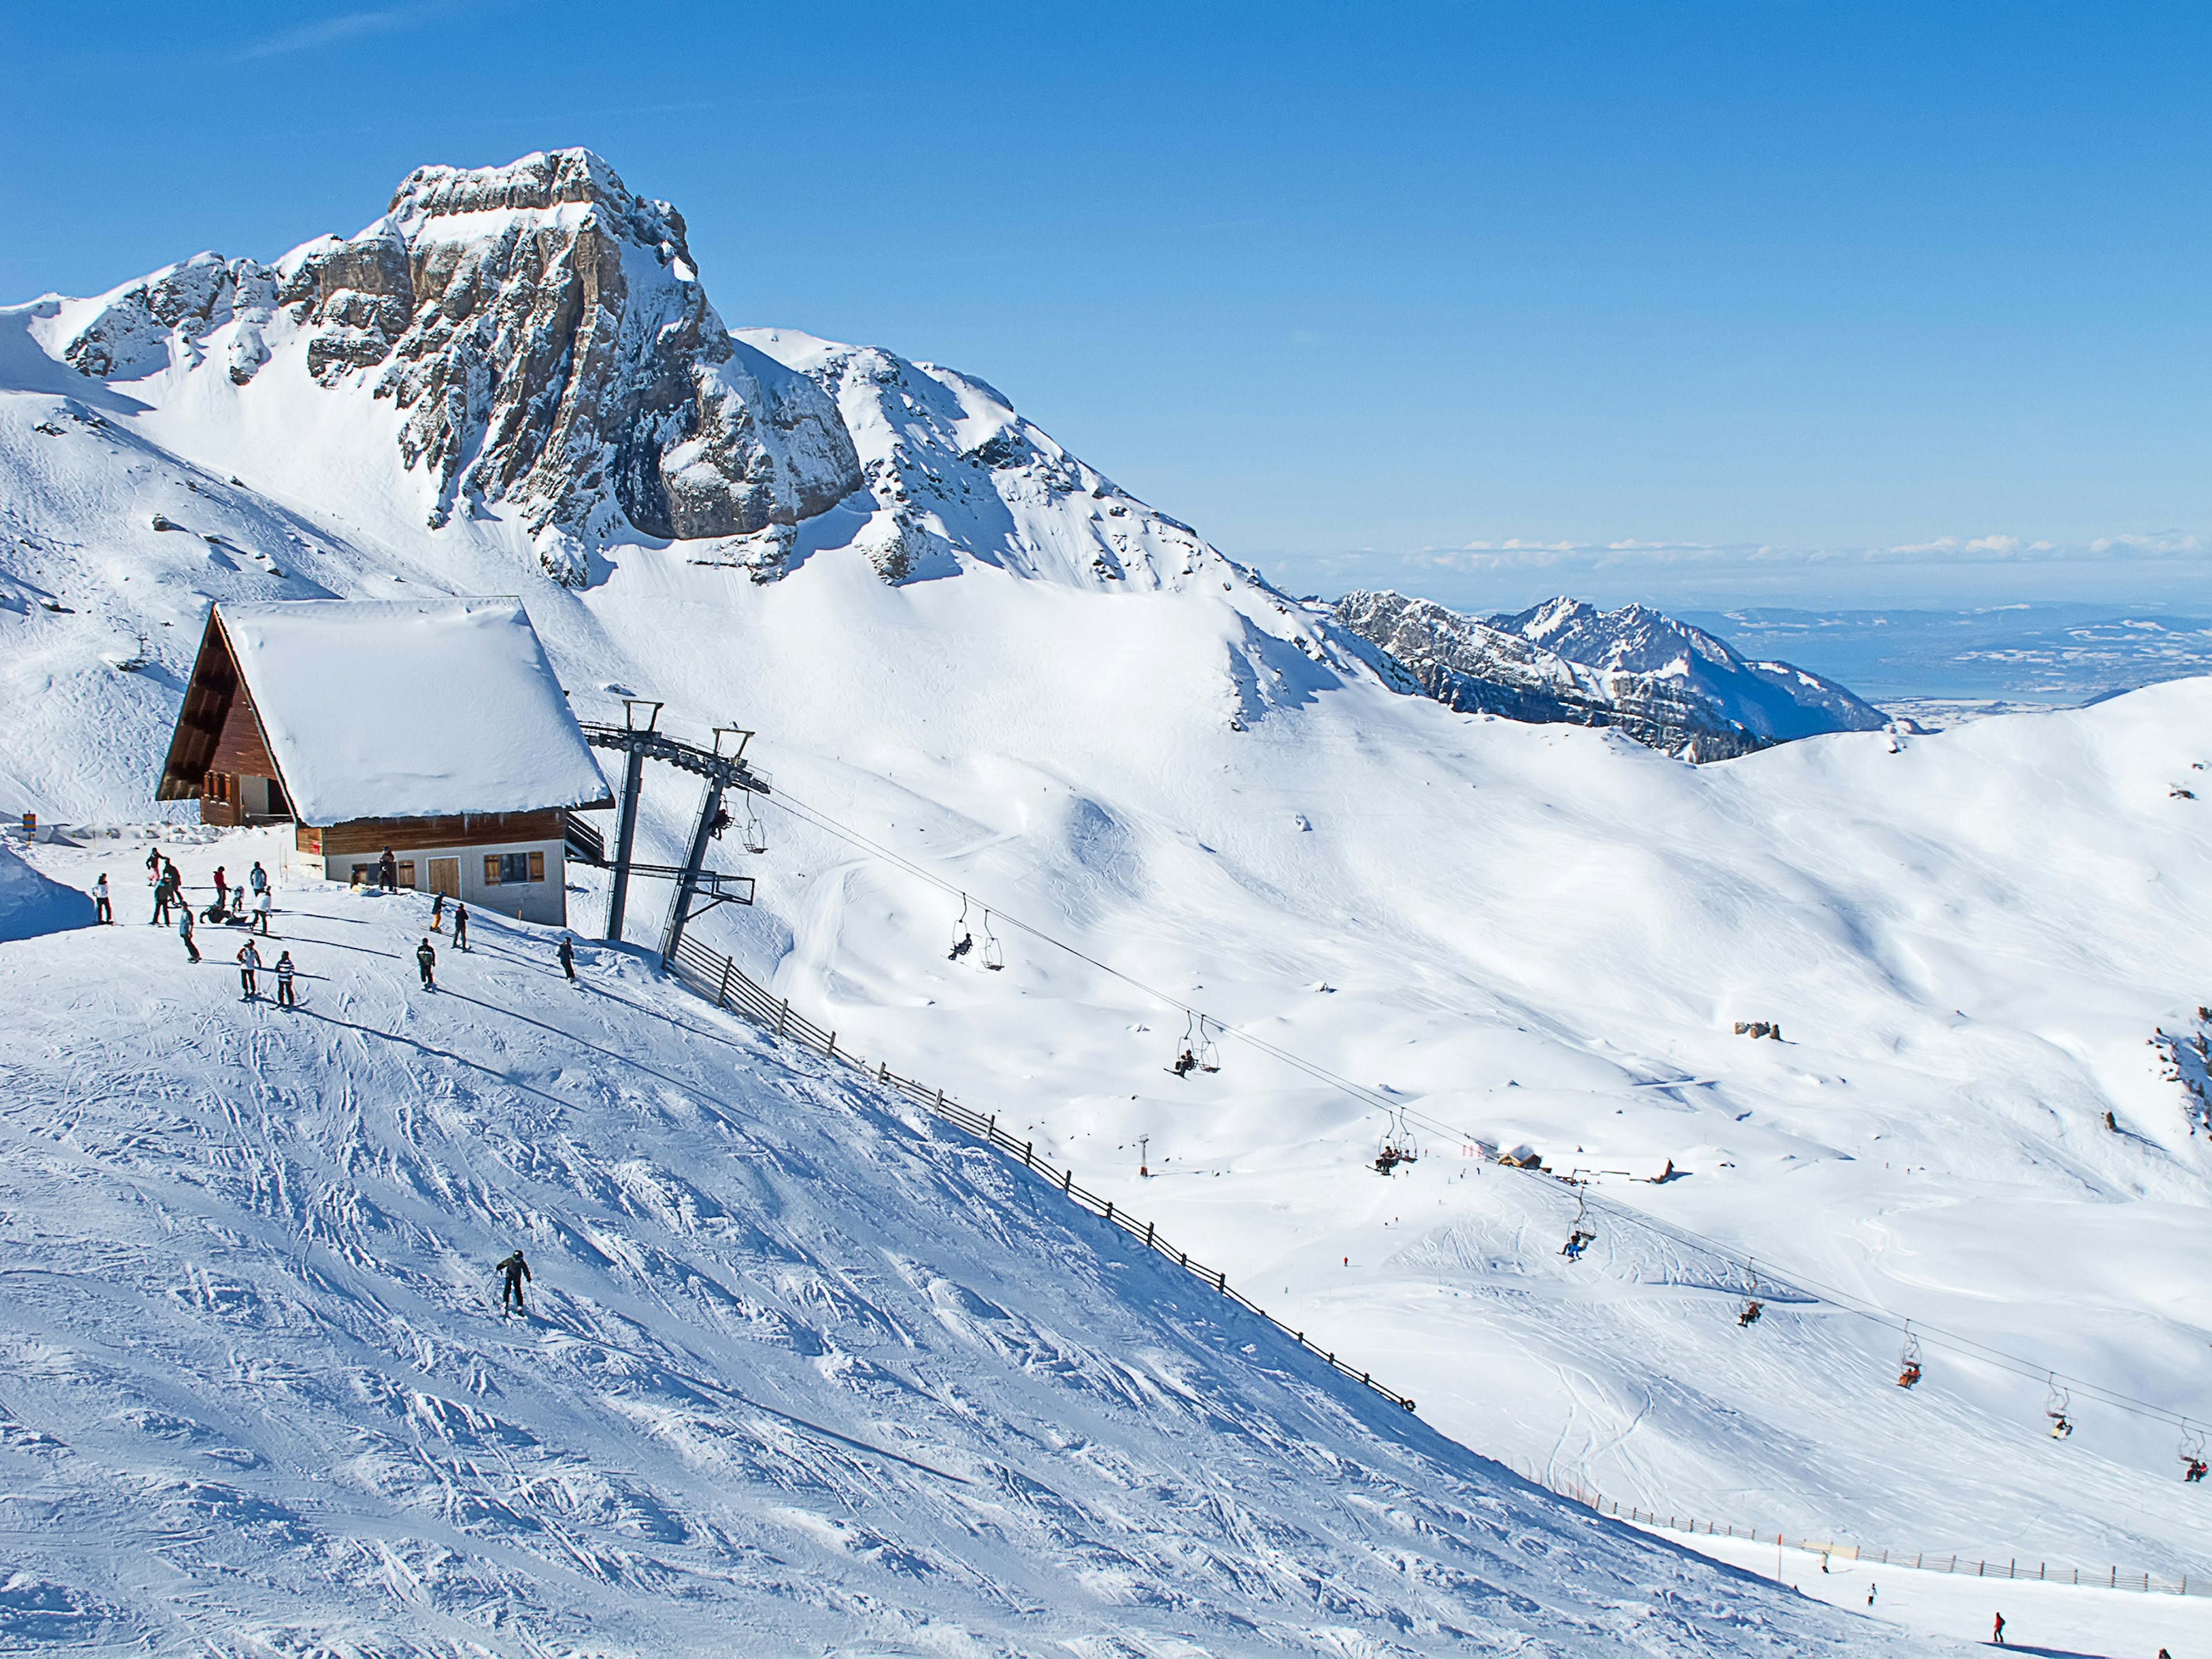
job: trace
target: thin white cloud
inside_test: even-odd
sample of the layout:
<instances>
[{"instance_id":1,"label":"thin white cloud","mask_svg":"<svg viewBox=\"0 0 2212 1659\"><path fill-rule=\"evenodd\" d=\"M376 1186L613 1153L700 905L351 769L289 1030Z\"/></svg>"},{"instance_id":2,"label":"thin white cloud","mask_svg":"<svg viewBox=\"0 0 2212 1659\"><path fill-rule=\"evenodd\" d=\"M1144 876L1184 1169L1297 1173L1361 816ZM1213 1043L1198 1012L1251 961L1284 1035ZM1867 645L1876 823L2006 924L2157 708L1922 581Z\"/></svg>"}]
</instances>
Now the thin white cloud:
<instances>
[{"instance_id":1,"label":"thin white cloud","mask_svg":"<svg viewBox=\"0 0 2212 1659\"><path fill-rule=\"evenodd\" d=\"M315 49L358 37L410 27L436 15L436 7L410 6L376 10L356 11L293 27L240 47L234 55L234 61L249 62Z\"/></svg>"}]
</instances>

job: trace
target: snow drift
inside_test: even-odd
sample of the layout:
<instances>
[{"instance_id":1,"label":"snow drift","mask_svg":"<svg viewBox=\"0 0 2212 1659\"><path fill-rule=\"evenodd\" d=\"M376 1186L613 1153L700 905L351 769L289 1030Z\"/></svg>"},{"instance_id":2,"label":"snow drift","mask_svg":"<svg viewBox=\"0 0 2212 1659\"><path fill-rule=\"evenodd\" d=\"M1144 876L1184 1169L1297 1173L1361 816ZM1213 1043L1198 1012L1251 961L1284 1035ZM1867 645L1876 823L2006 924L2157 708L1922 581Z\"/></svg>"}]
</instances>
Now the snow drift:
<instances>
[{"instance_id":1,"label":"snow drift","mask_svg":"<svg viewBox=\"0 0 2212 1659\"><path fill-rule=\"evenodd\" d=\"M0 846L0 941L15 941L94 925L97 910L89 894L55 882L27 864L9 848Z\"/></svg>"}]
</instances>

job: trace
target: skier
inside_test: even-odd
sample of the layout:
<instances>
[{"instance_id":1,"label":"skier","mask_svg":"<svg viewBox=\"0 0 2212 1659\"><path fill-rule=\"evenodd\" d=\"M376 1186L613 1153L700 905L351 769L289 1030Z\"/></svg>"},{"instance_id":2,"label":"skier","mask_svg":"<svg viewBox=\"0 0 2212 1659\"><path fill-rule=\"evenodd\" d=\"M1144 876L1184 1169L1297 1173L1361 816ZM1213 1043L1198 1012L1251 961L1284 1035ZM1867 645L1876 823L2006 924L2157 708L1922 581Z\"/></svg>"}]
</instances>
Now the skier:
<instances>
[{"instance_id":1,"label":"skier","mask_svg":"<svg viewBox=\"0 0 2212 1659\"><path fill-rule=\"evenodd\" d=\"M426 935L422 939L415 954L418 962L422 987L435 989L433 971L436 954Z\"/></svg>"},{"instance_id":2,"label":"skier","mask_svg":"<svg viewBox=\"0 0 2212 1659\"><path fill-rule=\"evenodd\" d=\"M511 1255L495 1265L504 1278L501 1304L503 1316L511 1303L516 1311L526 1313L522 1286L532 1276L522 1251L518 1248Z\"/></svg>"},{"instance_id":3,"label":"skier","mask_svg":"<svg viewBox=\"0 0 2212 1659\"><path fill-rule=\"evenodd\" d=\"M258 896L266 891L270 885L269 878L262 865L257 860L252 866L249 873L248 883L252 893Z\"/></svg>"},{"instance_id":4,"label":"skier","mask_svg":"<svg viewBox=\"0 0 2212 1659\"><path fill-rule=\"evenodd\" d=\"M264 936L269 936L272 904L272 891L265 885L259 890L256 905L256 913L259 933Z\"/></svg>"},{"instance_id":5,"label":"skier","mask_svg":"<svg viewBox=\"0 0 2212 1659\"><path fill-rule=\"evenodd\" d=\"M395 891L397 887L397 860L391 848L387 846L382 851L378 864L380 891L389 892Z\"/></svg>"},{"instance_id":6,"label":"skier","mask_svg":"<svg viewBox=\"0 0 2212 1659\"><path fill-rule=\"evenodd\" d=\"M95 900L97 921L101 924L112 925L112 919L108 878L104 870L97 879L94 894Z\"/></svg>"},{"instance_id":7,"label":"skier","mask_svg":"<svg viewBox=\"0 0 2212 1659\"><path fill-rule=\"evenodd\" d=\"M277 1003L280 1007L290 1008L296 1006L294 988L295 965L288 950L281 953L274 969L277 982Z\"/></svg>"},{"instance_id":8,"label":"skier","mask_svg":"<svg viewBox=\"0 0 2212 1659\"><path fill-rule=\"evenodd\" d=\"M2002 1613L1995 1613L1992 1640L1995 1645L2001 1646L2007 1645L2004 1636L2006 1621Z\"/></svg>"},{"instance_id":9,"label":"skier","mask_svg":"<svg viewBox=\"0 0 2212 1659\"><path fill-rule=\"evenodd\" d=\"M187 950L190 961L196 964L202 959L193 939L193 919L190 904L182 905L179 929L179 935Z\"/></svg>"},{"instance_id":10,"label":"skier","mask_svg":"<svg viewBox=\"0 0 2212 1659\"><path fill-rule=\"evenodd\" d=\"M569 982L575 983L577 980L574 964L574 955L572 938L564 933L558 950L558 959Z\"/></svg>"},{"instance_id":11,"label":"skier","mask_svg":"<svg viewBox=\"0 0 2212 1659\"><path fill-rule=\"evenodd\" d=\"M253 1000L257 998L256 973L262 964L256 947L250 938L242 945L236 957L240 965L243 1000Z\"/></svg>"},{"instance_id":12,"label":"skier","mask_svg":"<svg viewBox=\"0 0 2212 1659\"><path fill-rule=\"evenodd\" d=\"M213 873L213 880L216 894L215 911L220 913L228 908L227 884L224 866L218 865Z\"/></svg>"},{"instance_id":13,"label":"skier","mask_svg":"<svg viewBox=\"0 0 2212 1659\"><path fill-rule=\"evenodd\" d=\"M1870 1583L1867 1602L1868 1608L1871 1608L1875 1606L1878 1585Z\"/></svg>"},{"instance_id":14,"label":"skier","mask_svg":"<svg viewBox=\"0 0 2212 1659\"><path fill-rule=\"evenodd\" d=\"M1187 1077L1195 1067L1197 1063L1191 1049L1187 1048L1180 1054L1170 1069L1179 1078Z\"/></svg>"},{"instance_id":15,"label":"skier","mask_svg":"<svg viewBox=\"0 0 2212 1659\"><path fill-rule=\"evenodd\" d=\"M156 877L154 888L154 912L149 924L166 927L169 924L172 888L167 873L163 872Z\"/></svg>"},{"instance_id":16,"label":"skier","mask_svg":"<svg viewBox=\"0 0 2212 1659\"><path fill-rule=\"evenodd\" d=\"M433 933L441 931L446 896L441 890L434 896L433 908L430 919L430 926Z\"/></svg>"},{"instance_id":17,"label":"skier","mask_svg":"<svg viewBox=\"0 0 2212 1659\"><path fill-rule=\"evenodd\" d=\"M469 915L465 904L457 902L453 920L453 940L457 948L465 951L469 949L467 942L467 927Z\"/></svg>"}]
</instances>

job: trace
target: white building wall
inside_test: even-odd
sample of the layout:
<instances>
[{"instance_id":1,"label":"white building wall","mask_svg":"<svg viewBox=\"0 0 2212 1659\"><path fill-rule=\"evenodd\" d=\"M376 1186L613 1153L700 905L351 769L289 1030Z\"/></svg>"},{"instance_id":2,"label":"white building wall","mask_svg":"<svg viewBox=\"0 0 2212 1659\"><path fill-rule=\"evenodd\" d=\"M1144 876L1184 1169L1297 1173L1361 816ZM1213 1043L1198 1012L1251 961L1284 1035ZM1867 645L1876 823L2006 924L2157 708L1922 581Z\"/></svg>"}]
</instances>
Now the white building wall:
<instances>
[{"instance_id":1,"label":"white building wall","mask_svg":"<svg viewBox=\"0 0 2212 1659\"><path fill-rule=\"evenodd\" d=\"M440 848L395 849L395 857L404 868L411 863L414 888L427 892L434 887L430 860L458 860L459 892L454 896L471 908L489 910L528 921L560 926L567 924L564 843L557 840ZM487 884L484 879L485 857L533 852L542 854L545 878L539 882ZM325 876L330 880L350 883L356 866L366 868L365 884L374 887L379 853L331 855L323 860Z\"/></svg>"}]
</instances>

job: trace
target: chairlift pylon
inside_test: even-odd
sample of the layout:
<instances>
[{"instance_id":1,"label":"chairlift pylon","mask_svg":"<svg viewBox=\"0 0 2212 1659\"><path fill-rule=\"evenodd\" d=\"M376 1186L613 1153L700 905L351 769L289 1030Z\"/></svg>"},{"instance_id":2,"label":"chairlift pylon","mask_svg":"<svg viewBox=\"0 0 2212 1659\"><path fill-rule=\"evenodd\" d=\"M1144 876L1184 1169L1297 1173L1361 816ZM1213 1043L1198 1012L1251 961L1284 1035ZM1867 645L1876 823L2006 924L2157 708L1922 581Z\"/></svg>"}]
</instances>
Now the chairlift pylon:
<instances>
[{"instance_id":1,"label":"chairlift pylon","mask_svg":"<svg viewBox=\"0 0 2212 1659\"><path fill-rule=\"evenodd\" d=\"M2051 1438L2063 1439L2070 1437L2074 1428L2070 1417L2070 1392L2055 1382L2055 1374L2047 1374L2047 1389L2045 1414L2050 1425L2049 1432Z\"/></svg>"},{"instance_id":2,"label":"chairlift pylon","mask_svg":"<svg viewBox=\"0 0 2212 1659\"><path fill-rule=\"evenodd\" d=\"M1922 1377L1922 1355L1919 1340L1911 1332L1909 1319L1905 1324L1904 1340L1899 1359L1899 1388L1909 1389L1916 1386Z\"/></svg>"}]
</instances>

